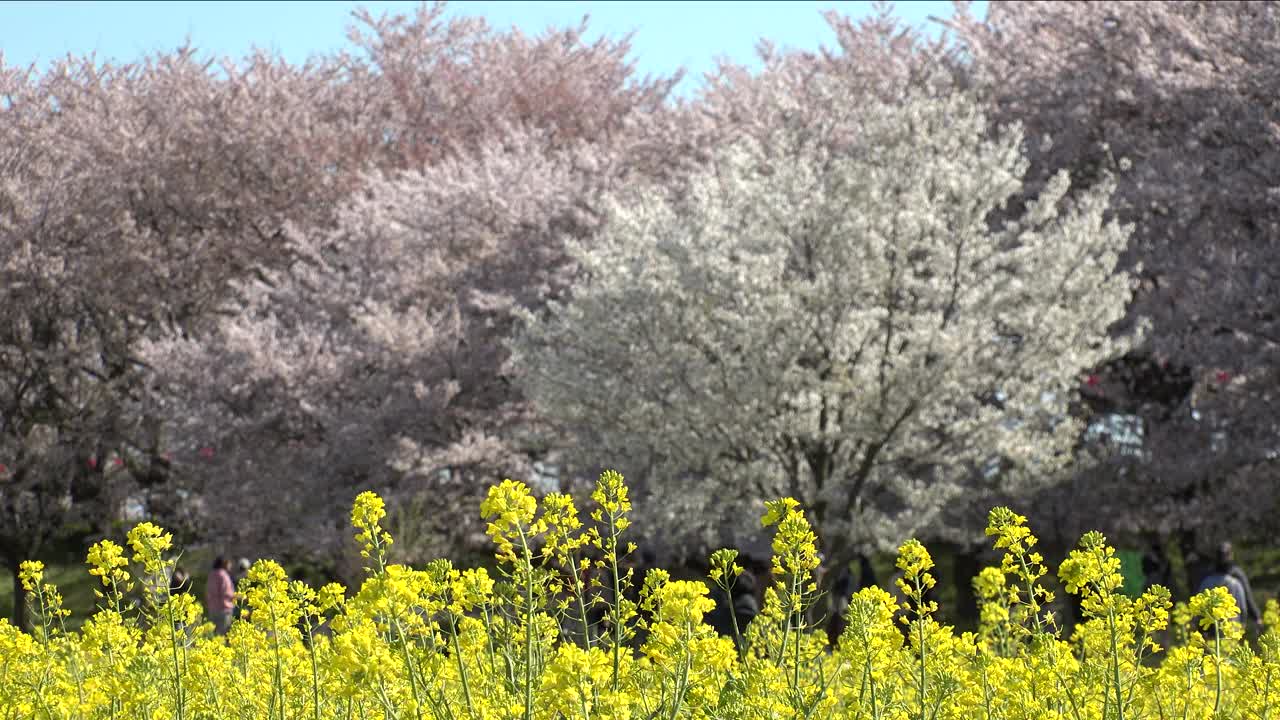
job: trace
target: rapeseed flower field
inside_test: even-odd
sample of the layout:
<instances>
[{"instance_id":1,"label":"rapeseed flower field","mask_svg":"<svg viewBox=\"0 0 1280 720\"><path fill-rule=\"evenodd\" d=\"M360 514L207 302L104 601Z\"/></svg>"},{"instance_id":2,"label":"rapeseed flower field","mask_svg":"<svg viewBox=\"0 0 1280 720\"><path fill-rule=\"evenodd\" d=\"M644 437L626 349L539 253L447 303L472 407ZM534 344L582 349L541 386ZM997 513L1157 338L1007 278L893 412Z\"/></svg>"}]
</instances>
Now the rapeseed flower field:
<instances>
[{"instance_id":1,"label":"rapeseed flower field","mask_svg":"<svg viewBox=\"0 0 1280 720\"><path fill-rule=\"evenodd\" d=\"M914 540L900 546L896 595L874 586L848 598L845 630L834 644L813 618L818 600L816 538L800 505L790 498L767 503L762 522L774 531L771 579L758 617L726 638L707 623L717 593L729 595L742 571L733 549L713 553L709 583L675 580L661 569L636 577L625 557L635 549L625 540L631 506L621 475L603 473L584 519L567 494L536 498L524 484L507 480L492 488L481 507L501 570L455 568L443 559L418 569L388 562L384 503L371 492L357 497L351 519L369 569L362 585L352 592L335 583L316 589L290 579L276 561L259 560L242 583L244 614L225 637L215 635L191 595L170 595L166 578L175 563L171 535L147 522L128 533L128 549L105 539L88 551L88 571L100 581L99 608L78 631L67 631L61 597L38 562L25 563L22 573L36 627L29 635L0 619L0 718L296 719L499 720L857 719L862 720L1171 720L1272 717L1280 676L1280 613L1272 602L1256 649L1242 639L1237 606L1224 588L1206 591L1175 607L1167 590L1156 585L1136 600L1121 594L1120 562L1102 534L1087 533L1056 571L1063 588L1080 598L1085 620L1065 634L1047 608L1054 598L1044 582L1049 571L1024 518L1004 507L991 511L987 532L1004 558L975 579L982 624L977 633L959 633L935 620L933 562L926 547Z\"/></svg>"}]
</instances>

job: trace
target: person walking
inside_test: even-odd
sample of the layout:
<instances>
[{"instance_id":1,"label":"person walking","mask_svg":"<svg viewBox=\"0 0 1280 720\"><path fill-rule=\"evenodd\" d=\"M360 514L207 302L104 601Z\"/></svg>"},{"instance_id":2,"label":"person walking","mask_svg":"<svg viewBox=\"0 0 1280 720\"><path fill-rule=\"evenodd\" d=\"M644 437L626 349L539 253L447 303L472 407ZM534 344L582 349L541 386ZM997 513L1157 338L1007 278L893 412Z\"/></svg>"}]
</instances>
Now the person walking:
<instances>
[{"instance_id":1,"label":"person walking","mask_svg":"<svg viewBox=\"0 0 1280 720\"><path fill-rule=\"evenodd\" d=\"M229 563L225 557L218 556L214 561L207 583L205 602L207 615L213 623L216 635L224 635L228 632L231 622L235 605L235 589L229 570Z\"/></svg>"},{"instance_id":2,"label":"person walking","mask_svg":"<svg viewBox=\"0 0 1280 720\"><path fill-rule=\"evenodd\" d=\"M232 582L234 590L238 594L242 593L241 585L242 581L247 575L252 566L251 562L248 558L242 557L237 562L235 567L231 574ZM242 607L238 605L233 608L232 620L237 620L241 618L242 611Z\"/></svg>"},{"instance_id":3,"label":"person walking","mask_svg":"<svg viewBox=\"0 0 1280 720\"><path fill-rule=\"evenodd\" d=\"M247 557L241 557L237 562L234 571L231 572L233 583L238 591L241 580L246 577L252 566L252 562Z\"/></svg>"},{"instance_id":4,"label":"person walking","mask_svg":"<svg viewBox=\"0 0 1280 720\"><path fill-rule=\"evenodd\" d=\"M1247 617L1257 626L1261 625L1262 616L1251 589L1247 576L1242 568L1234 562L1233 548L1231 542L1223 542L1219 546L1213 569L1200 583L1198 592L1215 587L1225 587L1234 599L1240 612L1235 619L1243 625Z\"/></svg>"}]
</instances>

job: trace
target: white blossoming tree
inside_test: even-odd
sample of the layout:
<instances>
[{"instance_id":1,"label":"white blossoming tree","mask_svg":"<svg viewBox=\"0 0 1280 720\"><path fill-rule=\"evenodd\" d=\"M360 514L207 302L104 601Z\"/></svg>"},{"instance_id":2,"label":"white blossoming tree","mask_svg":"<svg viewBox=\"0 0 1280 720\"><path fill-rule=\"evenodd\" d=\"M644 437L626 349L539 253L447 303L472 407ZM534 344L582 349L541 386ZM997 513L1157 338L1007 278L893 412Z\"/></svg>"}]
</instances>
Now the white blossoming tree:
<instances>
[{"instance_id":1,"label":"white blossoming tree","mask_svg":"<svg viewBox=\"0 0 1280 720\"><path fill-rule=\"evenodd\" d=\"M571 247L584 277L570 298L526 316L527 329L514 344L524 386L539 410L574 438L584 457L607 458L662 495L672 518L707 517L780 495L797 496L809 507L828 557L840 563L861 547L889 544L926 525L972 478L1045 479L1072 457L1081 430L1068 412L1081 372L1125 351L1126 342L1108 334L1130 299L1129 277L1115 270L1131 229L1107 220L1107 187L1064 201L1069 180L1062 174L1045 188L1021 222L993 229L988 217L1021 190L1027 166L1017 127L991 134L981 108L963 93L914 91L888 101L870 100L844 108L845 145L815 141L804 125L782 123L730 145L682 189L641 188L614 201L601 238Z\"/></svg>"},{"instance_id":2,"label":"white blossoming tree","mask_svg":"<svg viewBox=\"0 0 1280 720\"><path fill-rule=\"evenodd\" d=\"M1126 158L1133 166L1120 179L1113 205L1117 219L1136 224L1132 243L1122 262L1140 280L1129 314L1151 320L1146 340L1121 361L1097 367L1082 384L1086 410L1100 431L1092 435L1109 472L1090 471L1057 488L1039 504L1033 520L1041 529L1058 528L1064 542L1086 528L1100 528L1113 537L1144 534L1162 546L1175 538L1184 555L1206 555L1225 537L1273 542L1280 485L1280 168L1280 2L990 2L983 19L962 12L951 25L965 48L974 85L990 105L993 121L1023 123L1029 138L1053 137L1051 146L1031 145L1027 187L1033 190L1057 169L1068 168L1080 189ZM1084 494L1092 499L1086 509L1060 499ZM1194 568L1181 581L1192 590L1198 581Z\"/></svg>"}]
</instances>

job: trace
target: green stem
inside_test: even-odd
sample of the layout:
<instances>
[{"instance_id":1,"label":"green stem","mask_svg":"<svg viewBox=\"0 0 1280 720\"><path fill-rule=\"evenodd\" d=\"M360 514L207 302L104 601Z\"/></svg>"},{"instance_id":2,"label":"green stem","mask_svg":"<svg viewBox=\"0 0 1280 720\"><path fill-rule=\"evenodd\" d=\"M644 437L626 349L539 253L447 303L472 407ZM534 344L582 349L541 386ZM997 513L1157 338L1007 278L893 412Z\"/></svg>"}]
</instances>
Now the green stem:
<instances>
[{"instance_id":1,"label":"green stem","mask_svg":"<svg viewBox=\"0 0 1280 720\"><path fill-rule=\"evenodd\" d=\"M733 629L735 644L738 650L739 658L740 661L744 660L746 651L745 642L742 637L736 617L736 611L731 590L731 586L726 583L719 586L724 590L728 603L729 613Z\"/></svg>"},{"instance_id":2,"label":"green stem","mask_svg":"<svg viewBox=\"0 0 1280 720\"><path fill-rule=\"evenodd\" d=\"M82 707L85 703L83 681L83 674L78 660L76 654L72 653L67 656L71 672L76 683L77 693L77 697ZM58 613L58 620L59 626L64 637L68 636L65 619L61 613Z\"/></svg>"},{"instance_id":3,"label":"green stem","mask_svg":"<svg viewBox=\"0 0 1280 720\"><path fill-rule=\"evenodd\" d=\"M492 618L489 606L486 602L482 607L483 614L486 631L487 654L489 662L489 670L491 675L496 674L496 660L494 646Z\"/></svg>"},{"instance_id":4,"label":"green stem","mask_svg":"<svg viewBox=\"0 0 1280 720\"><path fill-rule=\"evenodd\" d=\"M273 649L275 664L273 683L273 697L272 702L273 708L278 701L280 709L279 714L281 720L285 720L285 698L283 678L283 663L280 648L280 630L277 616L275 610L275 597L273 592L269 599L269 606L271 610L271 618Z\"/></svg>"},{"instance_id":5,"label":"green stem","mask_svg":"<svg viewBox=\"0 0 1280 720\"><path fill-rule=\"evenodd\" d=\"M1187 720L1193 687L1191 664L1189 661L1186 666L1186 693L1184 697L1183 706L1182 720Z\"/></svg>"},{"instance_id":6,"label":"green stem","mask_svg":"<svg viewBox=\"0 0 1280 720\"><path fill-rule=\"evenodd\" d=\"M791 595L794 615L796 619L795 624L795 634L794 663L792 683L794 692L800 694L800 667L801 647L804 628L804 621L803 588L801 584L801 580L798 576L792 579L792 590Z\"/></svg>"},{"instance_id":7,"label":"green stem","mask_svg":"<svg viewBox=\"0 0 1280 720\"><path fill-rule=\"evenodd\" d=\"M1111 659L1113 674L1113 682L1118 720L1124 720L1124 702L1120 669L1120 663L1116 621L1114 608L1108 608L1108 621L1110 634Z\"/></svg>"},{"instance_id":8,"label":"green stem","mask_svg":"<svg viewBox=\"0 0 1280 720\"><path fill-rule=\"evenodd\" d=\"M690 665L689 649L692 639L692 628L691 624L686 624L685 636L683 645L684 653L681 659L680 672L677 678L674 690L671 720L676 720L682 707L684 698L687 693L689 665Z\"/></svg>"},{"instance_id":9,"label":"green stem","mask_svg":"<svg viewBox=\"0 0 1280 720\"><path fill-rule=\"evenodd\" d=\"M623 620L622 611L623 601L619 569L618 550L618 541L619 533L616 528L616 515L611 511L609 515L610 549L611 568L614 598L614 614L615 618L613 631L614 639L612 650L612 666L611 689L617 692L620 669L620 656L623 632Z\"/></svg>"},{"instance_id":10,"label":"green stem","mask_svg":"<svg viewBox=\"0 0 1280 720\"><path fill-rule=\"evenodd\" d=\"M185 701L181 678L181 674L175 625L176 621L173 614L172 599L170 598L166 605L168 615L174 668L176 707L178 720L185 720Z\"/></svg>"},{"instance_id":11,"label":"green stem","mask_svg":"<svg viewBox=\"0 0 1280 720\"><path fill-rule=\"evenodd\" d=\"M572 554L568 556L568 563L573 580L574 588L574 592L578 605L584 645L587 650L591 649L592 645L592 641L590 635L590 627L587 615L581 582L576 565L576 560Z\"/></svg>"},{"instance_id":12,"label":"green stem","mask_svg":"<svg viewBox=\"0 0 1280 720\"><path fill-rule=\"evenodd\" d=\"M1213 717L1218 717L1219 715L1222 690L1222 666L1220 621L1214 622L1214 645L1215 667L1215 694L1213 712Z\"/></svg>"},{"instance_id":13,"label":"green stem","mask_svg":"<svg viewBox=\"0 0 1280 720\"><path fill-rule=\"evenodd\" d=\"M982 674L983 693L984 715L983 720L991 720L991 699L988 669L985 662L981 664Z\"/></svg>"},{"instance_id":14,"label":"green stem","mask_svg":"<svg viewBox=\"0 0 1280 720\"><path fill-rule=\"evenodd\" d=\"M396 713L394 704L391 700L386 690L385 681L379 678L378 685L379 696L384 708L384 713L394 720L398 719L399 715ZM420 715L419 709L415 706L415 712Z\"/></svg>"},{"instance_id":15,"label":"green stem","mask_svg":"<svg viewBox=\"0 0 1280 720\"><path fill-rule=\"evenodd\" d=\"M524 720L532 720L533 714L532 680L533 672L533 585L532 556L527 537L521 528L520 535L523 550L524 564L523 569L526 577L525 588L525 636Z\"/></svg>"},{"instance_id":16,"label":"green stem","mask_svg":"<svg viewBox=\"0 0 1280 720\"><path fill-rule=\"evenodd\" d=\"M920 704L920 720L925 720L926 714L926 671L927 651L925 637L925 615L923 611L923 589L920 579L916 577L915 581L917 609L916 607L918 637L920 648L919 700Z\"/></svg>"},{"instance_id":17,"label":"green stem","mask_svg":"<svg viewBox=\"0 0 1280 720\"><path fill-rule=\"evenodd\" d=\"M462 686L467 707L469 717L475 717L475 712L469 685L468 675L462 653L458 636L456 619L451 619L450 628Z\"/></svg>"},{"instance_id":18,"label":"green stem","mask_svg":"<svg viewBox=\"0 0 1280 720\"><path fill-rule=\"evenodd\" d=\"M1034 584L1031 579L1031 574L1025 558L1025 553L1018 553L1018 559L1026 581L1028 610L1032 612L1036 633L1039 634L1043 631L1043 627L1035 598Z\"/></svg>"},{"instance_id":19,"label":"green stem","mask_svg":"<svg viewBox=\"0 0 1280 720\"><path fill-rule=\"evenodd\" d=\"M1263 705L1261 715L1261 720L1268 720L1269 716L1269 698L1272 676L1273 672L1272 668L1268 665L1264 681Z\"/></svg>"},{"instance_id":20,"label":"green stem","mask_svg":"<svg viewBox=\"0 0 1280 720\"><path fill-rule=\"evenodd\" d=\"M320 720L320 705L318 675L318 664L314 644L314 636L309 616L305 621L308 648L310 657L313 683L313 716L314 720Z\"/></svg>"},{"instance_id":21,"label":"green stem","mask_svg":"<svg viewBox=\"0 0 1280 720\"><path fill-rule=\"evenodd\" d=\"M1267 720L1267 716L1271 716L1271 677L1272 669L1268 664L1266 677L1263 681L1262 690L1262 720Z\"/></svg>"},{"instance_id":22,"label":"green stem","mask_svg":"<svg viewBox=\"0 0 1280 720\"><path fill-rule=\"evenodd\" d=\"M874 675L874 669L871 660L871 653L867 652L865 667L865 674L868 681L872 713L872 720L880 720L880 713L877 692L877 687ZM869 641L863 647L870 647Z\"/></svg>"},{"instance_id":23,"label":"green stem","mask_svg":"<svg viewBox=\"0 0 1280 720\"><path fill-rule=\"evenodd\" d=\"M396 634L399 639L406 668L410 681L411 689L415 702L414 708L416 720L421 720L421 708L422 702L416 670L410 654L409 643L397 616L393 618L393 624Z\"/></svg>"}]
</instances>

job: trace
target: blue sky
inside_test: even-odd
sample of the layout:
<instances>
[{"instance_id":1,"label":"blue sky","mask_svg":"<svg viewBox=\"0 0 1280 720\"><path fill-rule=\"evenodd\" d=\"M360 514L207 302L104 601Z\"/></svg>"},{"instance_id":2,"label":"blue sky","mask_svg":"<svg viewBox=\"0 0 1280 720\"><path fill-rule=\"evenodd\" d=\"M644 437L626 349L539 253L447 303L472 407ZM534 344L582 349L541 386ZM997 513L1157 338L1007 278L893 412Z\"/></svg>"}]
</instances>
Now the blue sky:
<instances>
[{"instance_id":1,"label":"blue sky","mask_svg":"<svg viewBox=\"0 0 1280 720\"><path fill-rule=\"evenodd\" d=\"M276 50L292 61L346 47L345 33L352 9L363 5L376 13L413 10L414 2L285 2L273 0L210 2L93 2L0 0L0 48L8 65L42 64L64 55L96 53L99 58L127 61L151 51L173 49L189 36L197 47L213 55L239 57L255 46ZM689 71L682 90L695 88L703 73L713 69L717 57L751 63L757 40L764 36L782 47L814 49L835 40L819 13L829 8L859 17L871 11L871 3L791 0L784 2L713 2L691 1L606 2L593 0L542 2L472 0L449 4L449 13L483 16L499 28L515 26L532 35L550 26L576 25L583 15L590 15L592 32L616 36L634 30L633 55L642 73L667 74L683 66ZM914 24L926 24L928 16L949 16L952 10L950 1L919 0L894 4L895 13ZM974 13L985 13L985 2L974 3Z\"/></svg>"}]
</instances>

